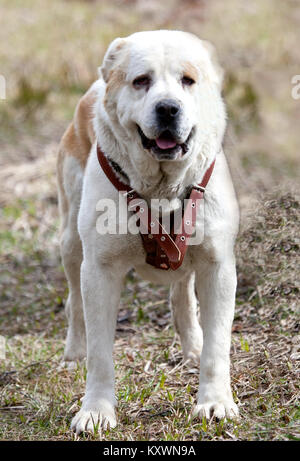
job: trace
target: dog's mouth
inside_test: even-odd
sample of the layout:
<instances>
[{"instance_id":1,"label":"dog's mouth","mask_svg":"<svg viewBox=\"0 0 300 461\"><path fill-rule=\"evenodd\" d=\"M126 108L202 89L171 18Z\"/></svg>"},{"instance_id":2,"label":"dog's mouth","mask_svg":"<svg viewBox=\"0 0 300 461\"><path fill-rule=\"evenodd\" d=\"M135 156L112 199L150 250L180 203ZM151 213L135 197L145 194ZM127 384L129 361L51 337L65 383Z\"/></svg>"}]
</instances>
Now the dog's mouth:
<instances>
[{"instance_id":1,"label":"dog's mouth","mask_svg":"<svg viewBox=\"0 0 300 461\"><path fill-rule=\"evenodd\" d=\"M182 157L188 152L189 148L189 143L193 133L193 128L188 137L185 142L181 143L176 140L176 137L168 130L162 131L158 137L154 139L150 139L146 136L138 125L137 126L138 132L140 136L142 143L143 147L159 160L173 160L178 159Z\"/></svg>"}]
</instances>

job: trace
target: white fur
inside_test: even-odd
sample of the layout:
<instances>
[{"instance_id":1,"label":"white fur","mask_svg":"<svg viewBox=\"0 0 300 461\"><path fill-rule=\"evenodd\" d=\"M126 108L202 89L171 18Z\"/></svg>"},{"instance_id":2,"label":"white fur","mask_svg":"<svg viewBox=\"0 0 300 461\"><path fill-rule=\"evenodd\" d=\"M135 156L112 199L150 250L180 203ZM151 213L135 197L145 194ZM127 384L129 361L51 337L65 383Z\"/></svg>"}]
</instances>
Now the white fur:
<instances>
[{"instance_id":1,"label":"white fur","mask_svg":"<svg viewBox=\"0 0 300 461\"><path fill-rule=\"evenodd\" d=\"M187 33L171 31L141 32L112 43L105 57L101 71L102 75L96 85L98 94L95 109L94 127L97 139L103 151L118 163L128 176L131 184L148 202L151 198L167 198L174 201L174 208L183 195L186 187L200 182L205 171L216 155L216 164L205 194L204 240L201 245L189 247L182 266L176 271L162 271L146 264L140 235L99 235L96 231L96 204L100 198L112 198L118 206L118 192L105 176L98 163L95 143L92 148L84 176L80 209L78 217L78 228L83 250L83 261L81 267L81 290L87 338L87 378L86 391L81 409L72 421L72 427L77 433L89 429L99 420L103 426L115 427L114 367L112 357L114 334L121 290L125 275L131 267L149 281L171 284L171 302L175 327L180 335L185 359L201 359L199 393L194 414L208 417L212 414L217 417L232 416L239 414L230 389L229 359L231 328L234 312L236 281L234 243L238 228L238 208L228 168L221 146L225 128L225 108L220 94L221 74L207 44ZM194 125L197 129L188 153L181 160L159 162L142 148L136 128L137 122L148 137L154 137L152 116L154 104L163 97L177 98L184 112L181 128L183 142ZM82 302L69 274L70 290L69 309L73 310L64 360L73 360L83 356L83 342L82 321L79 312ZM122 69L126 77L125 82L111 95L107 107L103 104L109 72L116 67ZM199 79L192 88L184 89L179 81L184 62L191 62L198 70ZM150 71L155 78L151 89L144 94L132 87L131 82L136 76ZM66 177L77 172L76 160L65 172L65 187L74 197L74 210L78 205L78 192L82 187ZM72 220L65 235L78 244L77 229ZM197 316L197 303L194 286L200 303L202 333ZM81 261L80 249L73 253ZM73 258L68 250L64 260Z\"/></svg>"}]
</instances>

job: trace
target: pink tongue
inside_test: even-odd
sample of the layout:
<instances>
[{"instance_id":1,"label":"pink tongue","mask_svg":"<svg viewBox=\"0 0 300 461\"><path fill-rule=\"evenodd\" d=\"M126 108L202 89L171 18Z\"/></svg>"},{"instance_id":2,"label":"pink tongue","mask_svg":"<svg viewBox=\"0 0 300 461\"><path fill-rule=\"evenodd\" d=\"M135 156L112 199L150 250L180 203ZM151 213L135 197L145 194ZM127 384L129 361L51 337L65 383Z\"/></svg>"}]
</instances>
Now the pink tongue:
<instances>
[{"instance_id":1,"label":"pink tongue","mask_svg":"<svg viewBox=\"0 0 300 461\"><path fill-rule=\"evenodd\" d=\"M176 146L176 142L172 139L161 136L162 137L157 138L156 141L157 146L161 149L168 149L173 148Z\"/></svg>"}]
</instances>

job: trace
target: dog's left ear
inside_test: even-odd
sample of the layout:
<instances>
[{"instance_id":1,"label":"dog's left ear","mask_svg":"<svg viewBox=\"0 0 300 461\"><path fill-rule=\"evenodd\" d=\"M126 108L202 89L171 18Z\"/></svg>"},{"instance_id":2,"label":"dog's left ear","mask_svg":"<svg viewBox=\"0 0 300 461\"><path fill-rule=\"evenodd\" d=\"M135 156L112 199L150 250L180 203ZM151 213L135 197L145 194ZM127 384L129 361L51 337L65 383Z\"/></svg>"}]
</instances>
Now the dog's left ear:
<instances>
[{"instance_id":1,"label":"dog's left ear","mask_svg":"<svg viewBox=\"0 0 300 461\"><path fill-rule=\"evenodd\" d=\"M224 71L220 64L218 60L217 53L215 47L209 42L205 40L201 40L202 44L208 52L212 63L214 75L214 82L215 82L221 91L224 77Z\"/></svg>"},{"instance_id":2,"label":"dog's left ear","mask_svg":"<svg viewBox=\"0 0 300 461\"><path fill-rule=\"evenodd\" d=\"M120 62L120 58L122 54L123 49L126 43L126 40L122 38L116 38L109 46L105 54L103 61L102 66L98 68L99 77L101 75L107 84L111 70Z\"/></svg>"}]
</instances>

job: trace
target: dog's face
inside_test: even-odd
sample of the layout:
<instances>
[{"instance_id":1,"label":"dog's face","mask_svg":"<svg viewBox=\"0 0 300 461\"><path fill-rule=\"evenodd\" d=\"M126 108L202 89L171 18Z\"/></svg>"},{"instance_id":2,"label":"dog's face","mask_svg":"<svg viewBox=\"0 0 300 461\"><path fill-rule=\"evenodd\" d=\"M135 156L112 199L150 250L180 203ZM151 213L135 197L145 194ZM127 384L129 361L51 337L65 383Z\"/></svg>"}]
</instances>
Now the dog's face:
<instances>
[{"instance_id":1,"label":"dog's face","mask_svg":"<svg viewBox=\"0 0 300 461\"><path fill-rule=\"evenodd\" d=\"M188 157L206 141L208 135L222 138L225 124L224 108L220 94L222 78L222 71L214 60L212 47L191 34L177 31L157 31L153 32L142 32L134 34L125 39L116 39L110 46L105 56L101 71L106 84L106 93L104 101L105 109L113 125L115 134L124 139L125 143L138 146L139 155L151 155L156 161L178 161Z\"/></svg>"}]
</instances>

